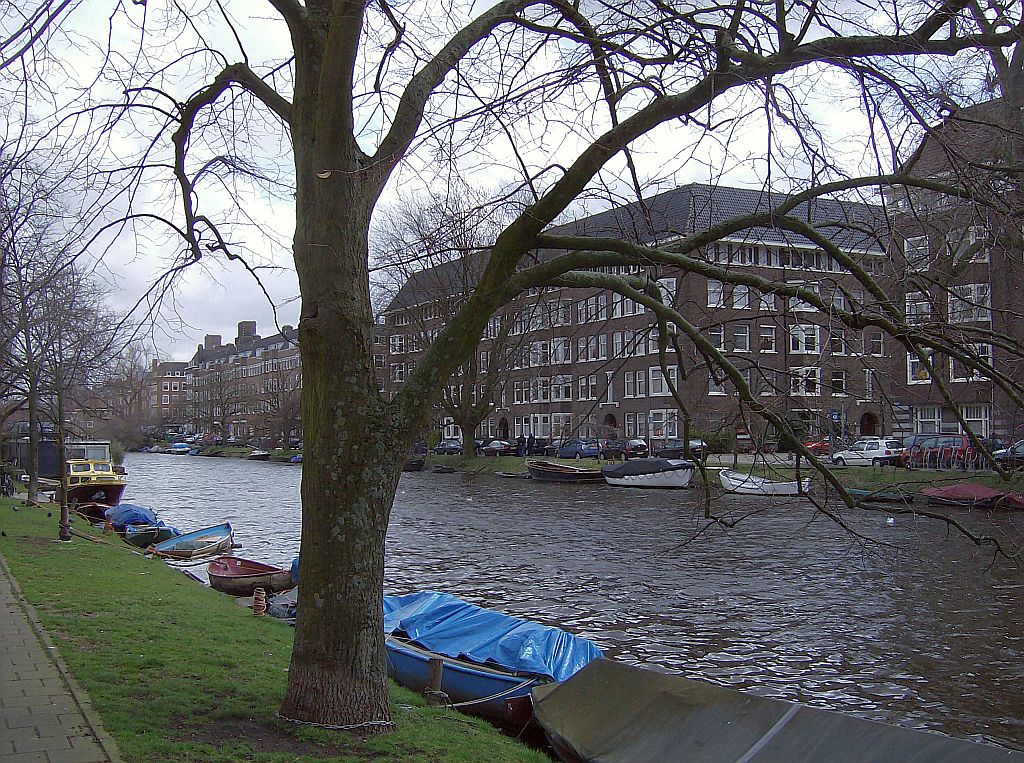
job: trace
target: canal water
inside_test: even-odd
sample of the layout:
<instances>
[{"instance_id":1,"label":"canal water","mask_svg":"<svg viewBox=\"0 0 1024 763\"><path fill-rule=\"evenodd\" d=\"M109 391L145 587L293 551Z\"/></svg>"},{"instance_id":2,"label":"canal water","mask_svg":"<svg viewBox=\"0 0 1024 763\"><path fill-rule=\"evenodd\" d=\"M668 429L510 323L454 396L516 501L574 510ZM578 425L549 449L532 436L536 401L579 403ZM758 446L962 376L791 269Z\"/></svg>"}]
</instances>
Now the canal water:
<instances>
[{"instance_id":1,"label":"canal water","mask_svg":"<svg viewBox=\"0 0 1024 763\"><path fill-rule=\"evenodd\" d=\"M439 589L483 605L567 629L596 641L609 656L759 694L847 712L864 717L1024 749L1024 572L930 520L843 509L847 530L817 514L804 500L727 496L715 509L737 525L707 530L698 491L648 491L589 485L562 485L498 478L486 472L476 475L403 473L387 537L386 592ZM240 556L285 564L298 553L300 530L299 485L301 467L288 464L150 454L128 454L129 486L124 500L155 507L161 517L184 530L228 520L235 526ZM955 517L974 532L996 536L1011 549L1024 544L1024 514L960 512Z\"/></svg>"}]
</instances>

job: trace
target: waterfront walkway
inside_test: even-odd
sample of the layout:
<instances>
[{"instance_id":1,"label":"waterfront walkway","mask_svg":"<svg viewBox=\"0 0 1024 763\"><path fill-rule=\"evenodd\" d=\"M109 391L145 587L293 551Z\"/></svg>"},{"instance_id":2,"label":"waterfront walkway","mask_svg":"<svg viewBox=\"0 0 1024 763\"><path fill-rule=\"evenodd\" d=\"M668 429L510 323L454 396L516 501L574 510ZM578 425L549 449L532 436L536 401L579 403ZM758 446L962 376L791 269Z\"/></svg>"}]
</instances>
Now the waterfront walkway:
<instances>
[{"instance_id":1,"label":"waterfront walkway","mask_svg":"<svg viewBox=\"0 0 1024 763\"><path fill-rule=\"evenodd\" d=\"M121 759L113 741L102 729L85 693L71 678L48 637L39 625L32 609L24 600L2 556L0 556L0 760L7 763L120 763Z\"/></svg>"}]
</instances>

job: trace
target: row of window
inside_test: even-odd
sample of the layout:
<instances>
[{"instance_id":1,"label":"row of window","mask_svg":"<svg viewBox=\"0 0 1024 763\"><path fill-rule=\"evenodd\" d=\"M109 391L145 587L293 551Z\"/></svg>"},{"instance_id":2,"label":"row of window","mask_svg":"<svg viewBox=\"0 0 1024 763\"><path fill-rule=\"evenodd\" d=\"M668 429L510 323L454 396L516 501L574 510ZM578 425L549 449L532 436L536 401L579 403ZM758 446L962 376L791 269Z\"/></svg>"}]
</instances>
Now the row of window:
<instances>
[{"instance_id":1,"label":"row of window","mask_svg":"<svg viewBox=\"0 0 1024 763\"><path fill-rule=\"evenodd\" d=\"M950 323L957 324L979 322L991 322L992 317L991 306L991 291L988 283L975 283L950 287L946 303L946 317ZM934 312L938 312L930 296L922 292L911 292L906 295L906 315L909 323L926 323L931 320Z\"/></svg>"},{"instance_id":2,"label":"row of window","mask_svg":"<svg viewBox=\"0 0 1024 763\"><path fill-rule=\"evenodd\" d=\"M950 382L970 382L987 380L985 376L976 369L970 367L955 359L950 358L948 363L949 377ZM932 378L920 357L916 355L908 354L907 359L907 376L908 384L928 384L932 383ZM979 362L991 366L993 362L992 345L985 343L971 343L963 347L964 354L971 356ZM929 358L933 368L946 365L945 359L941 359L934 355Z\"/></svg>"}]
</instances>

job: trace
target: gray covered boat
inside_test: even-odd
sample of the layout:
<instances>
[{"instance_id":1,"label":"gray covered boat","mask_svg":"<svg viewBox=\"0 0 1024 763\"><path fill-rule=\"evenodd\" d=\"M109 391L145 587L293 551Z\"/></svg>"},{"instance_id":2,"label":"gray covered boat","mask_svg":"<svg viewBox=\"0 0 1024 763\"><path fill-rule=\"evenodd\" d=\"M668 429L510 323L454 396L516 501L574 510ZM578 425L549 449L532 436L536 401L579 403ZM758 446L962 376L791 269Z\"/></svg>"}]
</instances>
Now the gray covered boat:
<instances>
[{"instance_id":1,"label":"gray covered boat","mask_svg":"<svg viewBox=\"0 0 1024 763\"><path fill-rule=\"evenodd\" d=\"M665 674L599 658L564 682L535 687L532 692L536 717L562 760L575 763L634 763L684 761L691 763L893 763L1022 763L1024 753L913 729L892 726L839 713L761 697L670 674Z\"/></svg>"}]
</instances>

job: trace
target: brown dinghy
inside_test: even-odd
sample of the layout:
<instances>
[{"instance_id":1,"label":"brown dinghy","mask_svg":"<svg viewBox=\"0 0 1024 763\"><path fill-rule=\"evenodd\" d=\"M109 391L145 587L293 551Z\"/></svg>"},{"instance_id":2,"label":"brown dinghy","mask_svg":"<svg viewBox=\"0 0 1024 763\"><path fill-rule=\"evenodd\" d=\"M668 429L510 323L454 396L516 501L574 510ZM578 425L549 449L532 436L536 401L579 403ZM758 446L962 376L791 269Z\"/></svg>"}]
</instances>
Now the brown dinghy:
<instances>
[{"instance_id":1,"label":"brown dinghy","mask_svg":"<svg viewBox=\"0 0 1024 763\"><path fill-rule=\"evenodd\" d=\"M230 595L246 597L253 595L256 588L262 588L268 593L276 593L288 590L295 586L289 570L272 565L236 557L222 556L210 562L207 568L210 584L212 588Z\"/></svg>"}]
</instances>

